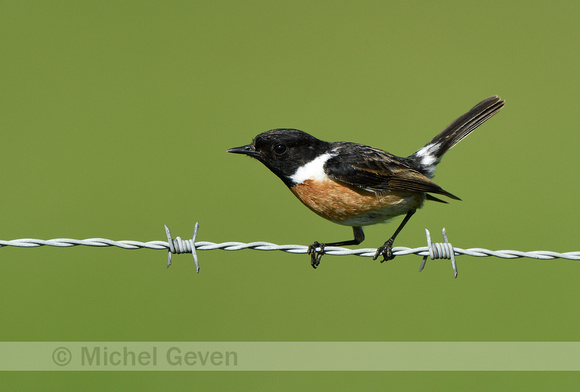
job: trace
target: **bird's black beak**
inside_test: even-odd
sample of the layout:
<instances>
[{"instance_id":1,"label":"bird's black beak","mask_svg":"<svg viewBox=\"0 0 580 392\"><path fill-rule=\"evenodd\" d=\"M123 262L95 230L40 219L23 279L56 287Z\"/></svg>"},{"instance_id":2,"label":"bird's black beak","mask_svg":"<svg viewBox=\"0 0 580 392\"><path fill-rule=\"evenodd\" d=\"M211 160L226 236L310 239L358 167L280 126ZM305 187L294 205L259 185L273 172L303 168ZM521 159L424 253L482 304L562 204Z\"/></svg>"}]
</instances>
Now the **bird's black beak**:
<instances>
[{"instance_id":1,"label":"bird's black beak","mask_svg":"<svg viewBox=\"0 0 580 392\"><path fill-rule=\"evenodd\" d=\"M257 157L261 154L259 152L255 150L254 146L251 144L243 146L232 148L227 150L228 153L244 154L253 157Z\"/></svg>"}]
</instances>

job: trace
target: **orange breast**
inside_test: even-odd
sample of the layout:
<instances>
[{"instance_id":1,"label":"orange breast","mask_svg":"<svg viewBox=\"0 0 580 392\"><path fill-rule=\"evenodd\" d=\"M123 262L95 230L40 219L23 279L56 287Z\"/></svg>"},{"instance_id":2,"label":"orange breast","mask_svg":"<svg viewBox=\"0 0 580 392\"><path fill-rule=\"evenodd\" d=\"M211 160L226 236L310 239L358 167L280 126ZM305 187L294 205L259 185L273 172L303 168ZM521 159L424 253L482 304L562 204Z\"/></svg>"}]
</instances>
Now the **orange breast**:
<instances>
[{"instance_id":1,"label":"orange breast","mask_svg":"<svg viewBox=\"0 0 580 392\"><path fill-rule=\"evenodd\" d=\"M378 195L374 193L362 190L331 180L310 180L305 181L290 188L296 197L310 209L322 217L336 223L351 226L364 226L379 223L405 213L412 209L420 208L425 198L425 193L393 191Z\"/></svg>"}]
</instances>

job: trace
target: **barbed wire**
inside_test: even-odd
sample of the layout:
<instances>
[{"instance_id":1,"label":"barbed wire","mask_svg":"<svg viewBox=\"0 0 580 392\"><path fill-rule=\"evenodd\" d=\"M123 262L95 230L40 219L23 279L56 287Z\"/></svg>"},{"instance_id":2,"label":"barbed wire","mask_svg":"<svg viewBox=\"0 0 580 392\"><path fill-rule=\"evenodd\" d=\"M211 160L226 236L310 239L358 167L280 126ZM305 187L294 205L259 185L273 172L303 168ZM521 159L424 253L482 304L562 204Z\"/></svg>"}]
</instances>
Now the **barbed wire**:
<instances>
[{"instance_id":1,"label":"barbed wire","mask_svg":"<svg viewBox=\"0 0 580 392\"><path fill-rule=\"evenodd\" d=\"M184 240L179 237L172 238L169 228L165 226L168 241L154 241L144 242L128 240L117 241L101 238L91 238L82 240L66 238L60 238L45 240L27 238L11 240L0 240L0 247L16 247L29 248L45 246L58 247L88 246L95 247L116 247L130 250L141 249L168 250L167 268L171 265L172 254L192 253L197 272L199 273L199 261L196 251L213 250L237 251L248 249L263 251L281 251L296 254L306 254L309 246L299 245L281 245L260 241L247 243L237 242L227 242L217 243L205 241L196 241L199 226L199 222L196 222L192 239ZM425 229L427 240L427 246L414 248L402 247L392 247L393 255L398 256L413 255L424 256L419 271L423 271L428 256L431 260L440 259L450 259L455 277L457 277L457 268L455 256L464 255L478 257L495 257L506 259L528 258L542 260L565 259L569 260L580 261L580 251L561 253L550 251L542 251L492 250L481 248L474 248L464 249L452 246L448 241L445 229L442 230L445 243L432 243L429 230ZM352 249L340 247L328 246L324 248L324 255L350 255L364 257L374 257L377 248L366 248Z\"/></svg>"}]
</instances>

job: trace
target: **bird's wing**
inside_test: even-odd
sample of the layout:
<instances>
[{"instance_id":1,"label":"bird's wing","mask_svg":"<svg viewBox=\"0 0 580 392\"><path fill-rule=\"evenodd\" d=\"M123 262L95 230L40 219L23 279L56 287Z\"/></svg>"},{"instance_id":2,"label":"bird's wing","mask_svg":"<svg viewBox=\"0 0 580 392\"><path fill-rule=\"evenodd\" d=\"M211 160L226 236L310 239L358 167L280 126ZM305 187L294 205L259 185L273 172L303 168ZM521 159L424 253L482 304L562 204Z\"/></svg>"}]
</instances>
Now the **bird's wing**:
<instances>
[{"instance_id":1,"label":"bird's wing","mask_svg":"<svg viewBox=\"0 0 580 392\"><path fill-rule=\"evenodd\" d=\"M393 191L427 192L441 194L459 200L459 198L446 191L421 173L406 165L402 159L382 150L367 146L351 143L337 143L337 146L332 150L337 154L325 163L324 168L327 175L333 180L345 183L360 189L378 194Z\"/></svg>"}]
</instances>

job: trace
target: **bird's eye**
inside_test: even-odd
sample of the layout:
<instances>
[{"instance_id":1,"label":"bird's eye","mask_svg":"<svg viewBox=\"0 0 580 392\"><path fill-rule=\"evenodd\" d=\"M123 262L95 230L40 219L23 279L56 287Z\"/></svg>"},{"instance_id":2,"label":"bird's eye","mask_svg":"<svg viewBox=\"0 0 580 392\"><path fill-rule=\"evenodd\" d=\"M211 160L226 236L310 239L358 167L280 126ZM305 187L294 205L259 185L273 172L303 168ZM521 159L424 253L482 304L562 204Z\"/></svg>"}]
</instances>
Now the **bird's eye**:
<instances>
[{"instance_id":1,"label":"bird's eye","mask_svg":"<svg viewBox=\"0 0 580 392\"><path fill-rule=\"evenodd\" d=\"M287 149L286 145L282 144L277 144L279 145L275 145L273 150L276 154L281 155L285 153Z\"/></svg>"}]
</instances>

